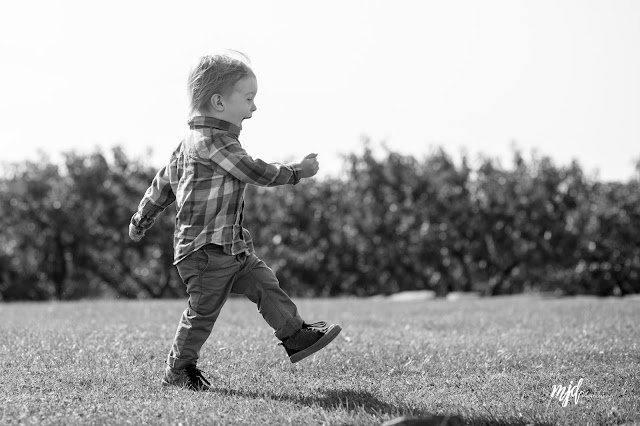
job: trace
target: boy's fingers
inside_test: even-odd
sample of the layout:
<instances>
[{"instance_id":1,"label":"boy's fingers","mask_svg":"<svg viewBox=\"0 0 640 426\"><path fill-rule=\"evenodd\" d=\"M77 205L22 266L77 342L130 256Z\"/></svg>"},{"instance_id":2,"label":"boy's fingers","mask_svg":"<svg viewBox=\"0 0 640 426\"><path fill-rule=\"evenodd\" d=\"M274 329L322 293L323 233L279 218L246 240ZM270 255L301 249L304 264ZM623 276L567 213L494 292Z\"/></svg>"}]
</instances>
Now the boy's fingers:
<instances>
[{"instance_id":1,"label":"boy's fingers","mask_svg":"<svg viewBox=\"0 0 640 426\"><path fill-rule=\"evenodd\" d=\"M307 154L309 155L305 156L305 159L311 159L317 157L318 154L317 153L313 153L311 154Z\"/></svg>"}]
</instances>

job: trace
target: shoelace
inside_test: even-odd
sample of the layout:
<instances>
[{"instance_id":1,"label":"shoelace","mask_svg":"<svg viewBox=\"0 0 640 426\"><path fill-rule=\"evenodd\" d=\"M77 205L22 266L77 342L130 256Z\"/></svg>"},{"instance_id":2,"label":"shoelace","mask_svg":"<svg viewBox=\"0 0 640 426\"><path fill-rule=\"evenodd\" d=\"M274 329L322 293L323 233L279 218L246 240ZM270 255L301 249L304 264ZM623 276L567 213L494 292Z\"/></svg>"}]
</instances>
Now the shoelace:
<instances>
[{"instance_id":1,"label":"shoelace","mask_svg":"<svg viewBox=\"0 0 640 426\"><path fill-rule=\"evenodd\" d=\"M324 321L320 321L315 323L307 324L303 324L303 328L304 328L324 333L328 330L328 324Z\"/></svg>"},{"instance_id":2,"label":"shoelace","mask_svg":"<svg viewBox=\"0 0 640 426\"><path fill-rule=\"evenodd\" d=\"M195 366L191 366L191 367L184 368L189 378L195 386L198 380L206 384L206 385L210 386L210 385L209 381L205 378L203 374L204 372L196 367Z\"/></svg>"}]
</instances>

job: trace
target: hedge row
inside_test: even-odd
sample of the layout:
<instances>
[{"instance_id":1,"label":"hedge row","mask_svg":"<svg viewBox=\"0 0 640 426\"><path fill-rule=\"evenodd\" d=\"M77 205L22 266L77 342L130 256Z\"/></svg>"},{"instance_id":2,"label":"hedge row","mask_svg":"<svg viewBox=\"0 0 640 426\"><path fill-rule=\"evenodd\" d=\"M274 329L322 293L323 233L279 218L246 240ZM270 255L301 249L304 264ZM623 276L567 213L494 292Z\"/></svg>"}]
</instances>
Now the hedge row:
<instances>
[{"instance_id":1,"label":"hedge row","mask_svg":"<svg viewBox=\"0 0 640 426\"><path fill-rule=\"evenodd\" d=\"M297 185L273 188L247 187L245 225L252 233L258 254L274 269L283 287L293 295L323 296L388 294L403 290L430 289L442 295L452 291L475 291L489 296L530 291L553 291L569 294L615 295L640 292L640 181L602 182L586 176L577 162L561 167L545 157L526 160L516 151L512 166L504 168L495 160L483 157L475 168L465 159L457 163L442 149L421 159L386 150L382 156L375 156L367 144L361 152L345 156L342 176L318 180L306 180ZM126 156L119 147L108 155L67 153L63 165L54 164L44 157L37 161L5 166L0 182L0 296L3 300L96 297L176 297L185 293L172 262L173 207L167 209L140 244L127 239L127 223L156 170Z\"/></svg>"}]
</instances>

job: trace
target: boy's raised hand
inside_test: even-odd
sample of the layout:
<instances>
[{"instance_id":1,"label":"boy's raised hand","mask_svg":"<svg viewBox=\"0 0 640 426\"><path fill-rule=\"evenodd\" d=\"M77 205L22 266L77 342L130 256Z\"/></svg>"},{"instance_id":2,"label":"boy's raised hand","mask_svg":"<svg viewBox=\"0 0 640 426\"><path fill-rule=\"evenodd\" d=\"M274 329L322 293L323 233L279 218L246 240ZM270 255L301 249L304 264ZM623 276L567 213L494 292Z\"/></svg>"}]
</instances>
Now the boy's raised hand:
<instances>
[{"instance_id":1,"label":"boy's raised hand","mask_svg":"<svg viewBox=\"0 0 640 426\"><path fill-rule=\"evenodd\" d=\"M317 158L318 153L307 154L300 164L302 169L300 176L302 178L308 178L313 176L317 173L319 168L319 164Z\"/></svg>"}]
</instances>

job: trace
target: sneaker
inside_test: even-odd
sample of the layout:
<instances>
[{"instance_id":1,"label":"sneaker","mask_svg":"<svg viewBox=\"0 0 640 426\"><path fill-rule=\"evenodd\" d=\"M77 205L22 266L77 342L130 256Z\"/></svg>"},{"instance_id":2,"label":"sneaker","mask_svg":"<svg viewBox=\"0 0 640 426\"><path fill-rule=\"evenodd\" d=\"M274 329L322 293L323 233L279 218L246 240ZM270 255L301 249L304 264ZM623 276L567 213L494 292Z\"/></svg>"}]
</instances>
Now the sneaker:
<instances>
[{"instance_id":1,"label":"sneaker","mask_svg":"<svg viewBox=\"0 0 640 426\"><path fill-rule=\"evenodd\" d=\"M329 325L325 322L317 322L310 324L303 323L302 328L290 337L283 340L281 344L285 349L292 363L296 363L318 351L328 345L341 331L340 325Z\"/></svg>"},{"instance_id":2,"label":"sneaker","mask_svg":"<svg viewBox=\"0 0 640 426\"><path fill-rule=\"evenodd\" d=\"M177 386L196 391L205 391L210 389L211 385L207 379L203 375L203 371L193 366L188 366L178 370L172 369L171 367L167 366L162 382L163 386Z\"/></svg>"}]
</instances>

